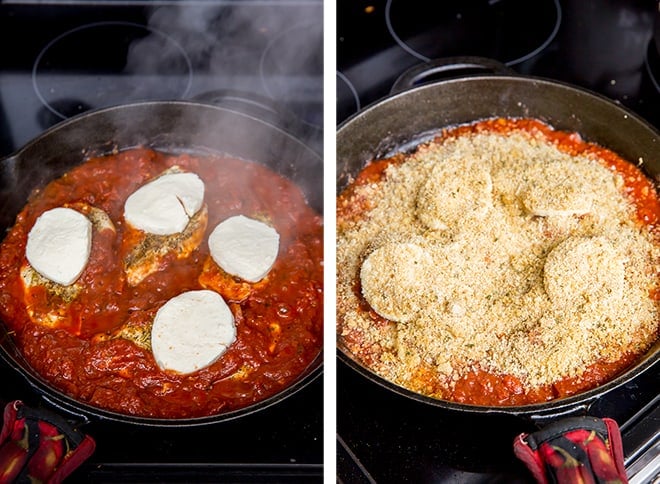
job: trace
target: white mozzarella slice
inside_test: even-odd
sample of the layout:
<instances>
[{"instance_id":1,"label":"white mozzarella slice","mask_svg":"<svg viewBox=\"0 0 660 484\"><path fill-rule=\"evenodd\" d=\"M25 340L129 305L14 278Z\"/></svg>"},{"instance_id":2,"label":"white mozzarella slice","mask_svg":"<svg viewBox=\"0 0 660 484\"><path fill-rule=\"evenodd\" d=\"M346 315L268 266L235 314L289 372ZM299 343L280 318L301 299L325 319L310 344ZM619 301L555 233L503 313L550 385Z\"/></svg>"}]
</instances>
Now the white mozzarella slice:
<instances>
[{"instance_id":1,"label":"white mozzarella slice","mask_svg":"<svg viewBox=\"0 0 660 484\"><path fill-rule=\"evenodd\" d=\"M420 188L417 198L417 216L423 224L434 230L454 229L461 226L467 219L483 219L492 208L492 197L493 185L490 173L486 167L461 159L439 162L435 165L426 181Z\"/></svg>"},{"instance_id":2,"label":"white mozzarella slice","mask_svg":"<svg viewBox=\"0 0 660 484\"><path fill-rule=\"evenodd\" d=\"M556 307L569 307L578 308L588 304L596 304L602 307L608 302L617 302L623 299L624 295L626 269L624 259L610 242L604 237L575 237L568 238L559 244L548 254L544 267L544 286L550 299Z\"/></svg>"},{"instance_id":3,"label":"white mozzarella slice","mask_svg":"<svg viewBox=\"0 0 660 484\"><path fill-rule=\"evenodd\" d=\"M191 218L202 207L204 195L204 184L197 174L191 173L167 173L144 185L129 196L125 203L124 210L124 217L131 225L143 231L158 235L169 235L183 231Z\"/></svg>"},{"instance_id":4,"label":"white mozzarella slice","mask_svg":"<svg viewBox=\"0 0 660 484\"><path fill-rule=\"evenodd\" d=\"M580 164L570 161L561 160L534 164L525 173L523 177L525 181L520 194L522 203L530 214L543 217L556 216L566 217L574 215L579 216L591 212L599 194L599 187L603 184L593 173L593 169L584 163Z\"/></svg>"},{"instance_id":5,"label":"white mozzarella slice","mask_svg":"<svg viewBox=\"0 0 660 484\"><path fill-rule=\"evenodd\" d=\"M412 243L390 243L376 249L368 255L361 266L360 279L363 295L375 312L387 319L399 322L408 322L428 303L428 298L431 293L429 287L433 285L429 281L434 267L432 257L424 248Z\"/></svg>"},{"instance_id":6,"label":"white mozzarella slice","mask_svg":"<svg viewBox=\"0 0 660 484\"><path fill-rule=\"evenodd\" d=\"M236 330L232 313L222 297L214 291L206 290L197 290L185 292L171 299L160 308L155 316L151 334L151 346L154 357L159 367L164 370L169 370L184 374L195 372L214 363L236 339Z\"/></svg>"},{"instance_id":7,"label":"white mozzarella slice","mask_svg":"<svg viewBox=\"0 0 660 484\"><path fill-rule=\"evenodd\" d=\"M208 243L212 259L226 272L250 282L257 282L266 276L272 267L277 257L279 249L279 234L274 228L264 223L244 216L238 215L227 219L217 225L209 237Z\"/></svg>"},{"instance_id":8,"label":"white mozzarella slice","mask_svg":"<svg viewBox=\"0 0 660 484\"><path fill-rule=\"evenodd\" d=\"M73 284L81 274L86 266L90 256L92 239L92 223L87 217L73 209L58 207L45 212L38 218L28 235L26 250L26 257L31 266L44 277L59 284L67 286Z\"/></svg>"}]
</instances>

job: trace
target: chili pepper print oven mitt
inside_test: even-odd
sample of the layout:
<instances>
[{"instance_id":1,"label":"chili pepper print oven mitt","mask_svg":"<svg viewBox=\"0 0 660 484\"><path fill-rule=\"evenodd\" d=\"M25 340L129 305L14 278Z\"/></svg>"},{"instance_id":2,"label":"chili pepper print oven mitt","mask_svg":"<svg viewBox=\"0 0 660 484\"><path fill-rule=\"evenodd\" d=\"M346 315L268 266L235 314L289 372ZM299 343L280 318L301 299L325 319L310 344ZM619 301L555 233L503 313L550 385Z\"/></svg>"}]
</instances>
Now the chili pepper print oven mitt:
<instances>
[{"instance_id":1,"label":"chili pepper print oven mitt","mask_svg":"<svg viewBox=\"0 0 660 484\"><path fill-rule=\"evenodd\" d=\"M18 400L6 404L4 411L4 419L0 437L0 484L9 483L40 483L55 484L61 482L94 452L95 442L91 437L77 431L62 417L44 410L30 408Z\"/></svg>"},{"instance_id":2,"label":"chili pepper print oven mitt","mask_svg":"<svg viewBox=\"0 0 660 484\"><path fill-rule=\"evenodd\" d=\"M557 421L538 431L530 434L520 434L514 441L514 453L525 464L539 484L605 484L628 484L623 459L623 451L620 430L615 421L607 418L602 419L586 416L568 418Z\"/></svg>"}]
</instances>

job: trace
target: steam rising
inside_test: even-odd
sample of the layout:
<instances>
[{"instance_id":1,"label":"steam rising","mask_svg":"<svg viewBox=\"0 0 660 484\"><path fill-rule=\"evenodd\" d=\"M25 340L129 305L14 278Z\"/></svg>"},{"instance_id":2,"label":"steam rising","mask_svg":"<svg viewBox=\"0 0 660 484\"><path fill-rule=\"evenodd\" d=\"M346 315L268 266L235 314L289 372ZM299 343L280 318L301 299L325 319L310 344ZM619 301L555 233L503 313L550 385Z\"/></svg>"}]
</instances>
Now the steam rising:
<instances>
[{"instance_id":1,"label":"steam rising","mask_svg":"<svg viewBox=\"0 0 660 484\"><path fill-rule=\"evenodd\" d=\"M138 35L128 47L125 64L107 66L108 59L100 59L100 71L71 67L39 70L37 80L44 83L43 91L50 95L44 102L65 102L71 94L77 103L94 108L109 108L100 112L88 114L56 131L48 131L17 153L10 172L1 174L10 186L2 205L6 210L2 226L10 225L32 189L41 186L78 164L86 157L143 144L159 149L199 147L266 164L299 184L314 207L321 212L323 186L320 154L320 124L302 123L302 129L295 123L283 127L293 136L284 135L268 123L280 126L278 117L270 118L283 104L287 115L299 121L322 115L322 2L309 1L245 1L210 5L200 2L156 7L147 10L147 29L134 22L103 22L82 26L68 33L75 37L80 34L96 39L100 35L109 54L114 54L113 48L125 48L126 36ZM174 99L199 100L226 105L233 110L247 111L250 117L223 116L218 110L181 108L165 105L154 108L119 106L137 101ZM66 36L70 57L76 57L78 43ZM241 92L248 101L235 104L236 92Z\"/></svg>"},{"instance_id":2,"label":"steam rising","mask_svg":"<svg viewBox=\"0 0 660 484\"><path fill-rule=\"evenodd\" d=\"M148 11L148 27L153 33L136 41L130 46L126 67L126 73L157 72L157 82L167 82L168 77L183 76L191 67L190 88L183 97L235 109L283 128L295 138L318 152L322 151L320 129L322 125L323 80L322 71L323 24L321 2L257 2L245 1L211 5L201 4L156 7ZM195 120L197 142L202 146L227 146L226 154L266 163L279 172L299 183L307 194L311 204L320 208L319 195L322 191L322 166L298 163L301 158L309 158L309 153L301 153L295 142L269 138L268 130L257 133L253 130L235 126L233 122L222 122L222 126ZM182 51L189 66L182 65ZM225 142L217 142L219 131ZM167 35L170 41L163 41L163 34Z\"/></svg>"},{"instance_id":3,"label":"steam rising","mask_svg":"<svg viewBox=\"0 0 660 484\"><path fill-rule=\"evenodd\" d=\"M135 42L130 48L126 68L127 72L155 72L167 74L185 71L185 66L181 66L181 48L193 69L192 87L188 97L194 98L208 92L228 90L264 95L280 102L295 104L303 102L322 103L322 9L314 2L301 2L297 4L278 2L271 4L248 1L219 5L170 6L151 9L148 15L148 26L155 33ZM174 42L164 42L158 32L166 33Z\"/></svg>"}]
</instances>

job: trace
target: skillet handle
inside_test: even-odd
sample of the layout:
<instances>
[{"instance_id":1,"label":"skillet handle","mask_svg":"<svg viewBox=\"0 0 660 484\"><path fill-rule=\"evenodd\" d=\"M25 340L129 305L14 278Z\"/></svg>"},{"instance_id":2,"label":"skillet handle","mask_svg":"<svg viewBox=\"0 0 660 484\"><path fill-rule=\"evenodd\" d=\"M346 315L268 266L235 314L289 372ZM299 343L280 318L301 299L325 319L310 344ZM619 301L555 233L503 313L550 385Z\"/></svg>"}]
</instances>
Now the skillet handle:
<instances>
[{"instance_id":1,"label":"skillet handle","mask_svg":"<svg viewBox=\"0 0 660 484\"><path fill-rule=\"evenodd\" d=\"M50 398L42 393L41 398L45 401L47 405L54 408L58 411L63 413L76 429L82 426L90 423L89 417L81 413L79 413L65 406Z\"/></svg>"},{"instance_id":2,"label":"skillet handle","mask_svg":"<svg viewBox=\"0 0 660 484\"><path fill-rule=\"evenodd\" d=\"M464 77L477 74L491 74L516 75L515 71L499 61L490 58L471 56L439 58L422 64L418 64L408 69L395 80L390 92L393 94L424 84L449 78Z\"/></svg>"},{"instance_id":3,"label":"skillet handle","mask_svg":"<svg viewBox=\"0 0 660 484\"><path fill-rule=\"evenodd\" d=\"M558 420L571 417L586 416L593 402L586 402L578 405L570 406L563 409L545 412L540 412L536 414L527 415L526 417L538 428L542 428L551 422L555 422Z\"/></svg>"}]
</instances>

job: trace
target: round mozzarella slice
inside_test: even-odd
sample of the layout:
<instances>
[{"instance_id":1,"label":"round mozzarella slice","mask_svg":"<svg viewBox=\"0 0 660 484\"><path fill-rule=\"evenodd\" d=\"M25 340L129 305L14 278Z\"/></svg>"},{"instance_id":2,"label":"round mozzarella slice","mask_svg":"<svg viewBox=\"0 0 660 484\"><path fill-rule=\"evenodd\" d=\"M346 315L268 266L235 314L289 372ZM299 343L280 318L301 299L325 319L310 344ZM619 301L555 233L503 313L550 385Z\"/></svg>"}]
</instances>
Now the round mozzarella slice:
<instances>
[{"instance_id":1,"label":"round mozzarella slice","mask_svg":"<svg viewBox=\"0 0 660 484\"><path fill-rule=\"evenodd\" d=\"M598 187L602 185L602 181L593 174L593 169L584 164L563 160L534 164L526 171L523 178L525 182L520 194L523 204L529 213L533 215L546 217L551 216L560 216L583 215L592 211L595 202L601 193Z\"/></svg>"},{"instance_id":2,"label":"round mozzarella slice","mask_svg":"<svg viewBox=\"0 0 660 484\"><path fill-rule=\"evenodd\" d=\"M58 207L45 212L38 218L28 235L26 250L26 256L29 263L39 274L52 281L65 286L73 284L81 274L87 264L91 252L92 234L92 223L87 217L73 209Z\"/></svg>"},{"instance_id":3,"label":"round mozzarella slice","mask_svg":"<svg viewBox=\"0 0 660 484\"><path fill-rule=\"evenodd\" d=\"M625 277L625 266L623 257L619 254L613 245L604 237L570 237L557 245L548 255L544 267L544 283L548 296L556 307L573 308L579 308L586 303L603 305L607 302L618 302L624 297Z\"/></svg>"},{"instance_id":4,"label":"round mozzarella slice","mask_svg":"<svg viewBox=\"0 0 660 484\"><path fill-rule=\"evenodd\" d=\"M492 195L493 185L490 173L484 166L462 160L448 160L436 164L425 182L421 187L417 197L417 215L421 222L433 230L442 230L459 227L466 219L483 219L492 208Z\"/></svg>"},{"instance_id":5,"label":"round mozzarella slice","mask_svg":"<svg viewBox=\"0 0 660 484\"><path fill-rule=\"evenodd\" d=\"M227 219L217 225L209 237L208 243L212 259L226 272L250 282L257 282L267 275L275 261L279 250L279 234L274 228L264 223L244 216L238 215Z\"/></svg>"},{"instance_id":6,"label":"round mozzarella slice","mask_svg":"<svg viewBox=\"0 0 660 484\"><path fill-rule=\"evenodd\" d=\"M412 243L389 243L371 252L363 262L360 272L360 279L363 295L371 307L381 316L392 321L403 322L410 321L428 302L430 291L429 275L433 268L433 261L431 256L424 248Z\"/></svg>"},{"instance_id":7,"label":"round mozzarella slice","mask_svg":"<svg viewBox=\"0 0 660 484\"><path fill-rule=\"evenodd\" d=\"M143 231L158 235L169 235L183 231L191 218L202 206L204 195L204 183L195 173L168 173L157 178L141 187L127 198L124 208L124 217L133 226Z\"/></svg>"},{"instance_id":8,"label":"round mozzarella slice","mask_svg":"<svg viewBox=\"0 0 660 484\"><path fill-rule=\"evenodd\" d=\"M155 316L151 334L151 345L154 358L161 369L186 374L202 369L216 361L236 339L236 332L233 315L222 297L214 291L206 290L198 290L185 292L171 299L160 308Z\"/></svg>"}]
</instances>

